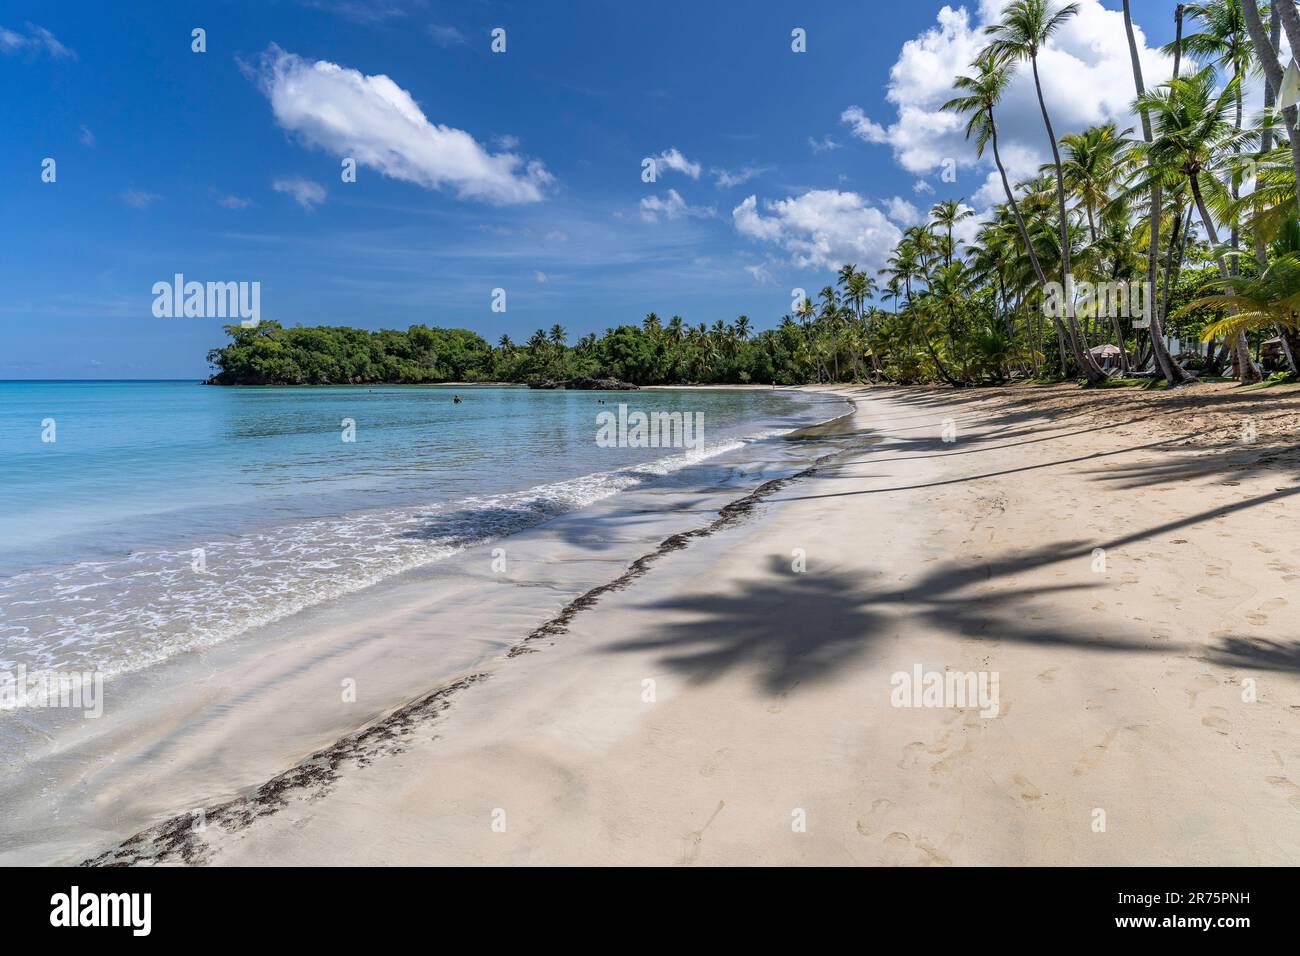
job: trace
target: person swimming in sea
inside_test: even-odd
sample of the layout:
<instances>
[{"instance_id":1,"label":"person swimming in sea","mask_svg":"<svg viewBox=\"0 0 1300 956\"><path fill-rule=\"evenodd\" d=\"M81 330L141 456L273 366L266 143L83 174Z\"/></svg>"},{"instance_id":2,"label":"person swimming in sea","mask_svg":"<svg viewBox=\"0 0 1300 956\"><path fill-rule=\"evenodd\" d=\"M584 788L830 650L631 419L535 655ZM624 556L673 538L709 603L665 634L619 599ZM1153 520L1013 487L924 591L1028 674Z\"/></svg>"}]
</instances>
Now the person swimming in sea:
<instances>
[{"instance_id":1,"label":"person swimming in sea","mask_svg":"<svg viewBox=\"0 0 1300 956\"><path fill-rule=\"evenodd\" d=\"M462 400L459 395L453 395L453 404L461 404Z\"/></svg>"}]
</instances>

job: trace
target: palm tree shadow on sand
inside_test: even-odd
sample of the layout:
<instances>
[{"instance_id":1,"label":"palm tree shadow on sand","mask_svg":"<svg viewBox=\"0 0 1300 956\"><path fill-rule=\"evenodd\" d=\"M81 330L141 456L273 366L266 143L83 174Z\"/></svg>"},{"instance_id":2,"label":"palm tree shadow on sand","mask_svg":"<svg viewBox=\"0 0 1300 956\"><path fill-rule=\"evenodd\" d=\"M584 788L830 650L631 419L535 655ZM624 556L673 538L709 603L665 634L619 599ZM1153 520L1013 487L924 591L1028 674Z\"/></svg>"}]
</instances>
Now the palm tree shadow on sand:
<instances>
[{"instance_id":1,"label":"palm tree shadow on sand","mask_svg":"<svg viewBox=\"0 0 1300 956\"><path fill-rule=\"evenodd\" d=\"M799 684L832 679L845 666L874 652L878 643L911 617L927 629L961 639L1081 648L1096 651L1170 652L1170 645L1145 636L1102 632L1075 625L1042 626L1033 620L1032 600L1056 593L1100 586L1096 584L1071 584L982 592L977 585L1047 564L1063 551L1078 552L1085 546L1072 542L1027 552L1015 560L969 564L945 563L905 590L873 589L856 576L834 572L793 573L785 557L770 557L765 575L728 594L696 594L652 602L648 607L676 613L650 637L614 643L609 652L660 651L659 664L696 684L709 683L736 669L753 671L762 690L777 696Z\"/></svg>"}]
</instances>

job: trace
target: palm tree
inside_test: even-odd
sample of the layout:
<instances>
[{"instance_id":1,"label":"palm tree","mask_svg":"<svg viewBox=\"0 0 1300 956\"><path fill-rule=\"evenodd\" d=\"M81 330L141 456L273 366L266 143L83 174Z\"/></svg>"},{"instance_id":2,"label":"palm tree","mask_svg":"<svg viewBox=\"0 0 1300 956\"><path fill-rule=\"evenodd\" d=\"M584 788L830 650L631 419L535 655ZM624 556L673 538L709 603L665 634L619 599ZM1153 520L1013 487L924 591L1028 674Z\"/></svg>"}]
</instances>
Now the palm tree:
<instances>
[{"instance_id":1,"label":"palm tree","mask_svg":"<svg viewBox=\"0 0 1300 956\"><path fill-rule=\"evenodd\" d=\"M930 212L931 220L933 225L943 227L946 231L945 266L951 266L954 248L953 239L953 228L956 223L975 216L974 210L963 205L961 200L949 200L942 201L933 205Z\"/></svg>"},{"instance_id":2,"label":"palm tree","mask_svg":"<svg viewBox=\"0 0 1300 956\"><path fill-rule=\"evenodd\" d=\"M1227 308L1235 310L1230 316L1207 325L1201 334L1206 342L1220 336L1236 336L1249 331L1270 330L1279 327L1292 330L1300 329L1300 254L1289 253L1278 258L1258 277L1234 277L1213 282L1209 286L1225 289L1224 293L1199 297L1178 311L1183 314L1201 308Z\"/></svg>"},{"instance_id":3,"label":"palm tree","mask_svg":"<svg viewBox=\"0 0 1300 956\"><path fill-rule=\"evenodd\" d=\"M817 367L818 382L822 380L820 372L820 359L816 357L815 351L812 347L813 338L812 323L816 316L816 311L810 298L805 297L795 309L795 315L799 321L804 331L804 343L807 358L814 359ZM811 360L808 364L815 364Z\"/></svg>"},{"instance_id":4,"label":"palm tree","mask_svg":"<svg viewBox=\"0 0 1300 956\"><path fill-rule=\"evenodd\" d=\"M1236 82L1234 131L1239 136L1242 128L1243 108L1242 89L1251 61L1251 44L1245 22L1242 0L1208 0L1208 2L1183 5L1184 11L1203 24L1204 30L1175 40L1180 50L1198 62L1211 64L1223 72L1229 74ZM1231 188L1233 199L1239 198L1240 172L1233 170L1231 174ZM1231 225L1230 245L1235 250L1239 245L1239 228L1235 219ZM1238 272L1236 256L1230 261L1230 270L1234 275ZM1235 154L1240 150L1239 140L1234 139L1232 147Z\"/></svg>"},{"instance_id":5,"label":"palm tree","mask_svg":"<svg viewBox=\"0 0 1300 956\"><path fill-rule=\"evenodd\" d=\"M1230 274L1220 244L1215 223L1206 206L1203 187L1223 189L1214 174L1219 165L1218 154L1232 137L1234 130L1228 118L1236 96L1237 78L1230 80L1222 90L1215 92L1214 68L1208 67L1191 76L1177 79L1139 98L1138 107L1149 111L1153 121L1153 142L1144 149L1149 177L1166 177L1173 173L1185 176L1208 239L1214 251L1221 278L1228 279ZM1259 381L1261 376L1250 356L1244 334L1238 332L1235 344L1242 383ZM1229 287L1224 294L1232 295Z\"/></svg>"},{"instance_id":6,"label":"palm tree","mask_svg":"<svg viewBox=\"0 0 1300 956\"><path fill-rule=\"evenodd\" d=\"M862 271L857 270L855 265L845 265L839 271L838 280L844 292L844 298L853 308L865 339L865 344L870 354L872 364L873 376L882 374L878 357L870 344L870 327L864 316L864 304L873 299L879 287L874 279ZM856 375L858 353L855 348L854 353L855 376Z\"/></svg>"},{"instance_id":7,"label":"palm tree","mask_svg":"<svg viewBox=\"0 0 1300 956\"><path fill-rule=\"evenodd\" d=\"M997 125L993 111L1005 92L1011 77L1009 65L990 53L985 53L972 64L976 71L975 76L959 76L953 82L954 89L965 94L947 101L940 109L968 115L965 133L967 139L975 135L977 157L982 157L986 146L991 145L996 167L1000 175L1007 201L1026 249L1027 256L1040 290L1046 286L1047 281L1019 204L1008 178L999 150ZM1063 349L1067 339L1079 365L1083 367L1081 350L1057 315L1051 317Z\"/></svg>"},{"instance_id":8,"label":"palm tree","mask_svg":"<svg viewBox=\"0 0 1300 956\"><path fill-rule=\"evenodd\" d=\"M1157 366L1170 388L1190 381L1190 376L1170 356L1165 344L1160 303L1153 303L1149 316L1152 352ZM1154 178L1150 191L1150 203L1147 277L1148 289L1148 301L1151 301L1158 284L1158 264L1162 207L1161 182ZM1123 0L1123 14L1138 101L1146 94L1128 0ZM1144 143L1151 144L1153 136L1149 113L1146 109L1140 109ZM1178 25L1181 31L1181 6Z\"/></svg>"},{"instance_id":9,"label":"palm tree","mask_svg":"<svg viewBox=\"0 0 1300 956\"><path fill-rule=\"evenodd\" d=\"M1072 2L1056 11L1047 0L1015 0L1003 12L1001 20L986 27L986 33L993 37L990 47L990 56L1010 62L1026 60L1030 62L1038 103L1051 148L1056 175L1056 187L1061 245L1061 267L1063 288L1071 289L1071 273L1069 228L1063 171L1057 140L1044 99L1038 65L1038 55L1041 48L1067 20L1078 12L1078 4ZM1100 384L1107 377L1078 343L1077 322L1071 316L1069 325L1071 343L1075 358L1090 385Z\"/></svg>"},{"instance_id":10,"label":"palm tree","mask_svg":"<svg viewBox=\"0 0 1300 956\"><path fill-rule=\"evenodd\" d=\"M819 294L819 298L823 303L818 313L817 320L827 331L829 348L831 352L834 369L832 381L839 381L838 358L839 347L837 337L839 324L840 310L840 303L834 286L826 285Z\"/></svg>"},{"instance_id":11,"label":"palm tree","mask_svg":"<svg viewBox=\"0 0 1300 956\"><path fill-rule=\"evenodd\" d=\"M1097 218L1099 211L1109 203L1112 191L1124 172L1126 143L1124 137L1131 129L1119 134L1114 123L1090 127L1082 132L1065 134L1059 144L1064 147L1063 176L1068 190L1085 210L1091 242L1098 240Z\"/></svg>"},{"instance_id":12,"label":"palm tree","mask_svg":"<svg viewBox=\"0 0 1300 956\"><path fill-rule=\"evenodd\" d=\"M549 339L551 343L558 348L563 347L567 338L566 330L560 324L556 323L550 328Z\"/></svg>"}]
</instances>

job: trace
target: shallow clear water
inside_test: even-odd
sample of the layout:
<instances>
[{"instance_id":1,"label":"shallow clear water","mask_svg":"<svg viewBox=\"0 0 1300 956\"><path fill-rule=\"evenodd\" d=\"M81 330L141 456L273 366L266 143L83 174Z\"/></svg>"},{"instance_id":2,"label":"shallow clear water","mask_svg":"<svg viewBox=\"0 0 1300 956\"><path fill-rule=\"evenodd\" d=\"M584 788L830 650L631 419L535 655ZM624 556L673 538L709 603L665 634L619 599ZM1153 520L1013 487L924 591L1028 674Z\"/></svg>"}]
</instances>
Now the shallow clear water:
<instances>
[{"instance_id":1,"label":"shallow clear water","mask_svg":"<svg viewBox=\"0 0 1300 956\"><path fill-rule=\"evenodd\" d=\"M0 382L0 670L51 668L115 673L139 669L186 650L217 643L305 608L454 553L465 546L532 527L548 518L648 482L723 482L725 474L710 472L709 458L739 445L829 417L829 401L802 393L761 390L598 393L498 388L363 387L341 388L226 389L171 382ZM596 415L621 403L633 410L703 413L704 448L600 448ZM355 441L345 441L345 418L355 423Z\"/></svg>"}]
</instances>

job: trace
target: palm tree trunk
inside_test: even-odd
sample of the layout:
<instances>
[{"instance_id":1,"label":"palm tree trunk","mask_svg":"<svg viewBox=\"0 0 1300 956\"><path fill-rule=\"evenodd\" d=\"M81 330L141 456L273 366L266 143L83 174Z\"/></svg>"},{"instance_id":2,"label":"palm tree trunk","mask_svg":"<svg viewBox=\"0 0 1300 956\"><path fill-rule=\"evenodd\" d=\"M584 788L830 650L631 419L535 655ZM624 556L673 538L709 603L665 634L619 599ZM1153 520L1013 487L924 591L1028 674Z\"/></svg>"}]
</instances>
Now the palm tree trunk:
<instances>
[{"instance_id":1,"label":"palm tree trunk","mask_svg":"<svg viewBox=\"0 0 1300 956\"><path fill-rule=\"evenodd\" d=\"M1275 329L1280 339L1283 353L1289 369L1293 373L1300 372L1297 362L1297 356L1287 329L1275 324ZM1257 228L1254 234L1254 250L1260 274L1268 268L1267 252L1263 236ZM1281 20L1275 10L1270 19L1270 41L1274 49L1280 44ZM1271 127L1265 127L1261 132L1259 155L1262 159L1273 147L1273 132ZM1272 111L1275 101L1274 89L1265 81L1263 96L1265 113ZM1255 210L1257 217L1261 211L1260 204L1256 203Z\"/></svg>"},{"instance_id":2,"label":"palm tree trunk","mask_svg":"<svg viewBox=\"0 0 1300 956\"><path fill-rule=\"evenodd\" d=\"M1069 225L1066 206L1062 167L1058 147L1043 96L1035 53L1030 58L1035 87L1040 109L1051 147L1056 176L1058 212L1060 219L1060 227L1063 285L1067 293L1071 286L1071 265L1068 229ZM1089 385L1099 385L1107 377L1095 363L1090 353L1080 346L1077 320L1070 314L1068 324L1071 346L1074 357L1084 374Z\"/></svg>"},{"instance_id":3,"label":"palm tree trunk","mask_svg":"<svg viewBox=\"0 0 1300 956\"><path fill-rule=\"evenodd\" d=\"M1198 175L1194 172L1189 175L1189 183L1210 244L1216 251L1216 259L1221 277L1227 279L1230 274L1222 254L1218 249L1219 244L1217 231L1206 209L1199 185ZM1252 359L1244 332L1237 332L1233 344L1236 351L1240 380L1242 384L1252 384L1262 380L1262 375ZM1224 290L1229 297L1234 294L1232 287L1228 286Z\"/></svg>"},{"instance_id":4,"label":"palm tree trunk","mask_svg":"<svg viewBox=\"0 0 1300 956\"><path fill-rule=\"evenodd\" d=\"M1026 328L1026 336L1029 346L1031 364L1034 378L1038 378L1040 374L1031 313L1028 307L1027 297L1022 297L1021 302Z\"/></svg>"},{"instance_id":5,"label":"palm tree trunk","mask_svg":"<svg viewBox=\"0 0 1300 956\"><path fill-rule=\"evenodd\" d=\"M1294 0L1276 0L1271 6L1275 16L1279 17L1288 39L1288 43L1293 53L1300 52L1300 18ZM1256 10L1253 15L1258 19L1258 11ZM1243 7L1249 7L1249 4L1243 3Z\"/></svg>"},{"instance_id":6,"label":"palm tree trunk","mask_svg":"<svg viewBox=\"0 0 1300 956\"><path fill-rule=\"evenodd\" d=\"M1265 32L1256 4L1246 1L1242 6L1248 31L1257 60L1264 72L1267 85L1276 95L1280 89L1284 72L1278 56L1277 47ZM1282 0L1273 5L1276 20L1280 20L1287 29L1288 38L1292 44L1300 41L1300 22L1293 0ZM1295 107L1288 107L1282 111L1286 130L1291 149L1293 166L1300 179L1300 141L1296 128L1297 112ZM1291 20L1296 21L1294 34L1288 19L1288 13ZM1298 208L1300 208L1300 189L1297 193ZM1293 51L1300 48L1293 46Z\"/></svg>"},{"instance_id":7,"label":"palm tree trunk","mask_svg":"<svg viewBox=\"0 0 1300 956\"><path fill-rule=\"evenodd\" d=\"M1164 342L1163 324L1160 309L1153 306L1150 310L1149 329L1152 353L1161 373L1171 387L1189 381L1190 377L1171 357ZM1160 226L1162 211L1162 198L1160 186L1157 181L1152 188L1150 211L1150 237L1148 251L1148 301L1152 303L1158 286L1158 269ZM1141 68L1132 23L1129 0L1123 0L1123 12L1136 90L1140 98L1145 92ZM1144 141L1149 144L1154 140L1148 111L1142 109L1141 116Z\"/></svg>"},{"instance_id":8,"label":"palm tree trunk","mask_svg":"<svg viewBox=\"0 0 1300 956\"><path fill-rule=\"evenodd\" d=\"M1011 209L1026 248L1027 254L1041 290L1046 288L1047 280L1028 233L1027 228L1000 157L997 127L990 107L988 115L994 159ZM1064 358L1064 340L1068 333L1058 316L1051 317L1061 343L1062 359L1061 369L1063 377L1068 374L1067 364Z\"/></svg>"}]
</instances>

